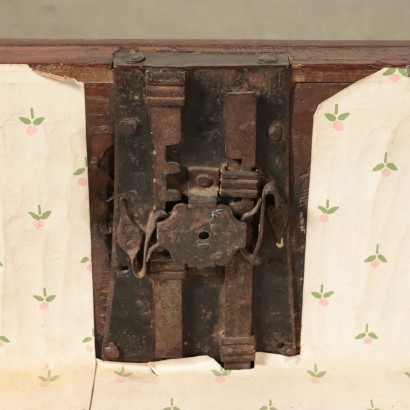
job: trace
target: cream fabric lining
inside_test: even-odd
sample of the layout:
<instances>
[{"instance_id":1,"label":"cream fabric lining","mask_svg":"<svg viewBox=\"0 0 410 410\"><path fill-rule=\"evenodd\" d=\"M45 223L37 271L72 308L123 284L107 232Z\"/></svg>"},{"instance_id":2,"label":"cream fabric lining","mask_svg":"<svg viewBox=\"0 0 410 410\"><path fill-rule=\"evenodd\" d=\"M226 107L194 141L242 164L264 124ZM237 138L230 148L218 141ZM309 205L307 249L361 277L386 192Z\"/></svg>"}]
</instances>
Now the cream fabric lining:
<instances>
[{"instance_id":1,"label":"cream fabric lining","mask_svg":"<svg viewBox=\"0 0 410 410\"><path fill-rule=\"evenodd\" d=\"M25 66L0 66L0 134L1 205L0 268L1 300L0 309L0 408L33 409L87 409L92 396L92 409L190 410L229 409L243 410L410 409L410 355L407 342L410 338L410 271L408 267L410 237L408 205L410 201L410 82L404 70L384 69L360 81L320 104L314 118L311 176L309 197L301 356L290 358L258 352L254 369L226 372L208 356L143 364L99 362L94 382L95 359L92 350L92 296L88 202L85 162L84 90L81 84L41 77Z\"/></svg>"}]
</instances>

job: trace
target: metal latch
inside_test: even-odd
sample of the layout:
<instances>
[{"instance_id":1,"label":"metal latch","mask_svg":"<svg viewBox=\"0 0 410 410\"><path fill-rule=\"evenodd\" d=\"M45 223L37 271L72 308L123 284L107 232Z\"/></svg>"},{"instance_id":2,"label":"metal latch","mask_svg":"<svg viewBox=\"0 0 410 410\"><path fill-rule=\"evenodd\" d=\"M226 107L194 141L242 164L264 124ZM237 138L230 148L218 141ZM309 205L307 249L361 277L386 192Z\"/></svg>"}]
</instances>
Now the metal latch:
<instances>
[{"instance_id":1,"label":"metal latch","mask_svg":"<svg viewBox=\"0 0 410 410\"><path fill-rule=\"evenodd\" d=\"M121 51L115 57L116 131L113 260L113 282L104 345L114 347L115 355L105 354L106 359L141 361L187 356L195 354L208 354L224 362L225 368L245 368L251 366L255 349L274 351L278 336L289 344L294 343L291 294L275 319L275 302L268 301L269 289L289 292L288 281L291 270L288 246L289 205L287 199L289 170L287 120L288 66L286 58L258 59L256 55L238 54L229 55L153 53L135 61L127 51ZM265 306L253 308L257 299L266 301ZM282 132L272 138L272 124ZM192 293L201 294L196 301L191 298ZM131 122L137 124L136 128L126 126ZM280 276L286 278L278 285Z\"/></svg>"}]
</instances>

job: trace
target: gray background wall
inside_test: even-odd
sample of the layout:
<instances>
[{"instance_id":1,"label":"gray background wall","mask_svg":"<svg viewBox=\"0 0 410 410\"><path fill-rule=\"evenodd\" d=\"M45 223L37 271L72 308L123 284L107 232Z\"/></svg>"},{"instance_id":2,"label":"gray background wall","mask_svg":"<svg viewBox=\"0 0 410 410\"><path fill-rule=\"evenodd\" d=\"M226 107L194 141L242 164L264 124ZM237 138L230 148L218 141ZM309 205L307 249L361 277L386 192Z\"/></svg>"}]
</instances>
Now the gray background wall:
<instances>
[{"instance_id":1,"label":"gray background wall","mask_svg":"<svg viewBox=\"0 0 410 410\"><path fill-rule=\"evenodd\" d=\"M7 38L161 38L292 39L336 39L387 40L410 39L410 1L402 0L223 0L63 0L0 0L0 37Z\"/></svg>"}]
</instances>

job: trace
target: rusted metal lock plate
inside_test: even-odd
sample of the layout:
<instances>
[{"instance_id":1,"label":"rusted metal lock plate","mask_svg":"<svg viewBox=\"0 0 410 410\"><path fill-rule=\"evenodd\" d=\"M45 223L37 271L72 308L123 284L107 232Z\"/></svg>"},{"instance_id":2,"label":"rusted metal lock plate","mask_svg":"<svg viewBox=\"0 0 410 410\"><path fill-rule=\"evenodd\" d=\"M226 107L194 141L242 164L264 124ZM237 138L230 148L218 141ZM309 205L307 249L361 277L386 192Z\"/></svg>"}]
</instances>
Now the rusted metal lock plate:
<instances>
[{"instance_id":1,"label":"rusted metal lock plate","mask_svg":"<svg viewBox=\"0 0 410 410\"><path fill-rule=\"evenodd\" d=\"M289 150L288 116L289 68L286 55L262 56L254 54L160 53L141 54L123 50L115 55L115 181L111 292L104 339L103 354L104 359L136 362L207 354L221 361L226 368L247 368L252 365L255 350L296 355L296 337L294 333L291 255L288 224Z\"/></svg>"}]
</instances>

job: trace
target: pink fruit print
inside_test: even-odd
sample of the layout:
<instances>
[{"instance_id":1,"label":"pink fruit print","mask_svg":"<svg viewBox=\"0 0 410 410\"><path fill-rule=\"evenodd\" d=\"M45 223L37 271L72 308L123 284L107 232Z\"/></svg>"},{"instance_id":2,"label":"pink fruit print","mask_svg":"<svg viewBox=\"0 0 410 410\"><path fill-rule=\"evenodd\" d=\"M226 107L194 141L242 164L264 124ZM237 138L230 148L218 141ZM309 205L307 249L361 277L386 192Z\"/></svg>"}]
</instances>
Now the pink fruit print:
<instances>
[{"instance_id":1,"label":"pink fruit print","mask_svg":"<svg viewBox=\"0 0 410 410\"><path fill-rule=\"evenodd\" d=\"M5 346L6 343L10 343L10 340L5 336L0 336L0 347L1 349L4 345Z\"/></svg>"},{"instance_id":2,"label":"pink fruit print","mask_svg":"<svg viewBox=\"0 0 410 410\"><path fill-rule=\"evenodd\" d=\"M87 270L91 272L92 270L92 265L93 264L89 263L91 259L86 256L81 259L80 263L85 265Z\"/></svg>"},{"instance_id":3,"label":"pink fruit print","mask_svg":"<svg viewBox=\"0 0 410 410\"><path fill-rule=\"evenodd\" d=\"M216 381L219 383L225 382L226 378L231 372L231 370L225 370L221 367L220 366L220 370L211 370L212 372L216 377Z\"/></svg>"},{"instance_id":4,"label":"pink fruit print","mask_svg":"<svg viewBox=\"0 0 410 410\"><path fill-rule=\"evenodd\" d=\"M92 336L88 336L83 339L82 342L86 344L85 349L88 352L93 352L94 350L94 345L93 341L95 336L94 329L92 329L92 333L91 331Z\"/></svg>"},{"instance_id":5,"label":"pink fruit print","mask_svg":"<svg viewBox=\"0 0 410 410\"><path fill-rule=\"evenodd\" d=\"M274 406L273 408L272 401L273 400L269 399L269 403L266 407L266 405L262 406L259 410L277 410Z\"/></svg>"},{"instance_id":6,"label":"pink fruit print","mask_svg":"<svg viewBox=\"0 0 410 410\"><path fill-rule=\"evenodd\" d=\"M32 296L36 299L36 300L40 302L39 307L40 310L44 310L48 309L49 303L53 301L56 297L56 295L47 295L46 288L43 288L43 296L35 295Z\"/></svg>"},{"instance_id":7,"label":"pink fruit print","mask_svg":"<svg viewBox=\"0 0 410 410\"><path fill-rule=\"evenodd\" d=\"M344 128L343 121L351 114L348 112L344 112L346 113L339 114L339 109L338 104L335 104L334 113L325 113L325 117L330 121L333 123L332 126L336 131L342 131Z\"/></svg>"},{"instance_id":8,"label":"pink fruit print","mask_svg":"<svg viewBox=\"0 0 410 410\"><path fill-rule=\"evenodd\" d=\"M48 369L47 376L38 376L38 377L40 380L40 387L46 388L47 387L53 382L59 378L59 375L57 375L51 376L51 371L49 370Z\"/></svg>"},{"instance_id":9,"label":"pink fruit print","mask_svg":"<svg viewBox=\"0 0 410 410\"><path fill-rule=\"evenodd\" d=\"M371 406L371 408L365 410L381 410L378 408L374 407L373 400L370 400Z\"/></svg>"},{"instance_id":10,"label":"pink fruit print","mask_svg":"<svg viewBox=\"0 0 410 410\"><path fill-rule=\"evenodd\" d=\"M326 223L324 222L328 222L330 218L329 215L330 215L336 212L339 208L338 206L332 207L330 207L329 199L326 200L326 207L319 205L318 208L322 213L319 218L320 221Z\"/></svg>"},{"instance_id":11,"label":"pink fruit print","mask_svg":"<svg viewBox=\"0 0 410 410\"><path fill-rule=\"evenodd\" d=\"M126 373L123 365L121 368L121 371L117 371L113 372L117 375L117 378L114 380L118 383L123 383L126 379L132 375L132 373Z\"/></svg>"},{"instance_id":12,"label":"pink fruit print","mask_svg":"<svg viewBox=\"0 0 410 410\"><path fill-rule=\"evenodd\" d=\"M162 409L163 410L181 410L180 408L174 405L174 402L172 397L170 400L170 406L168 406Z\"/></svg>"},{"instance_id":13,"label":"pink fruit print","mask_svg":"<svg viewBox=\"0 0 410 410\"><path fill-rule=\"evenodd\" d=\"M315 364L314 367L314 371L308 370L307 371L308 374L313 377L310 379L311 383L316 384L320 383L320 379L324 377L325 376L327 372L325 371L318 371L317 364Z\"/></svg>"},{"instance_id":14,"label":"pink fruit print","mask_svg":"<svg viewBox=\"0 0 410 410\"><path fill-rule=\"evenodd\" d=\"M363 332L359 334L354 338L357 340L363 340L363 343L368 344L372 344L373 342L373 340L377 340L378 338L378 337L375 333L371 332L369 332L369 326L370 325L366 324L365 332Z\"/></svg>"},{"instance_id":15,"label":"pink fruit print","mask_svg":"<svg viewBox=\"0 0 410 410\"><path fill-rule=\"evenodd\" d=\"M377 268L380 264L380 262L385 263L387 263L387 260L384 255L380 254L379 251L379 244L377 244L376 247L376 253L367 257L363 262L370 263L370 264L372 268Z\"/></svg>"},{"instance_id":16,"label":"pink fruit print","mask_svg":"<svg viewBox=\"0 0 410 410\"><path fill-rule=\"evenodd\" d=\"M332 291L324 292L324 288L323 283L320 288L320 292L311 292L312 296L319 300L319 304L324 307L328 306L329 303L328 298L332 296L334 293L334 291Z\"/></svg>"},{"instance_id":17,"label":"pink fruit print","mask_svg":"<svg viewBox=\"0 0 410 410\"><path fill-rule=\"evenodd\" d=\"M82 186L86 186L88 182L86 172L88 165L87 158L85 158L85 166L83 167L78 168L74 173L73 175L76 176L78 176L77 181L78 185Z\"/></svg>"},{"instance_id":18,"label":"pink fruit print","mask_svg":"<svg viewBox=\"0 0 410 410\"><path fill-rule=\"evenodd\" d=\"M409 77L409 74L405 68L388 68L383 74L383 76L387 76L391 82L395 83L395 82L399 81L402 76L405 77Z\"/></svg>"},{"instance_id":19,"label":"pink fruit print","mask_svg":"<svg viewBox=\"0 0 410 410\"><path fill-rule=\"evenodd\" d=\"M30 117L32 118L23 117L19 117L20 121L24 124L27 125L26 132L27 135L33 135L37 132L37 128L36 127L41 124L42 124L45 118L43 117L39 117L35 118L34 112L33 108L30 108Z\"/></svg>"},{"instance_id":20,"label":"pink fruit print","mask_svg":"<svg viewBox=\"0 0 410 410\"><path fill-rule=\"evenodd\" d=\"M52 211L50 210L43 212L42 213L41 207L42 206L38 205L38 213L32 212L28 212L28 213L34 220L32 224L36 229L41 229L44 225L44 220L48 219L51 214Z\"/></svg>"},{"instance_id":21,"label":"pink fruit print","mask_svg":"<svg viewBox=\"0 0 410 410\"><path fill-rule=\"evenodd\" d=\"M379 163L371 170L375 172L380 171L381 171L382 176L387 177L391 176L391 171L396 171L398 170L397 166L393 163L391 162L387 162L387 152L385 152L384 157L384 162L380 163Z\"/></svg>"}]
</instances>

